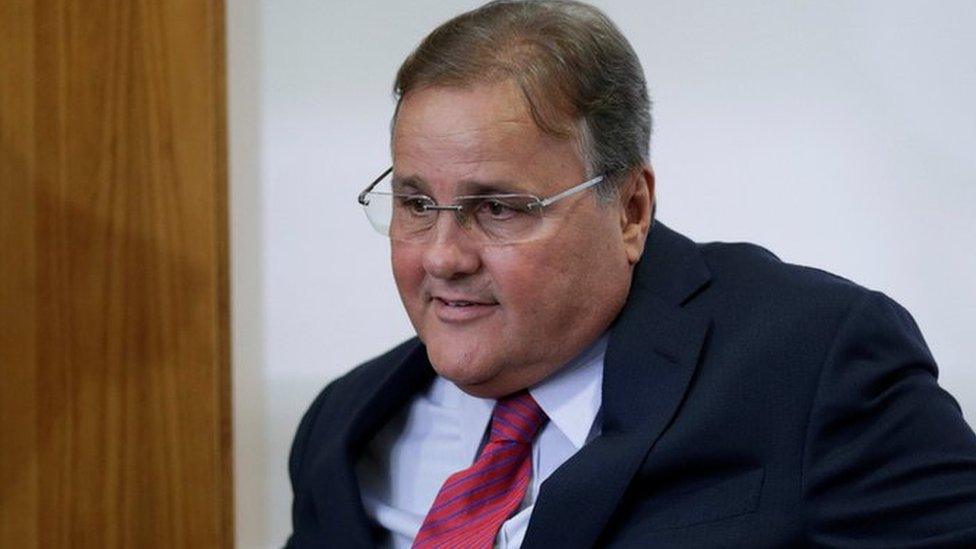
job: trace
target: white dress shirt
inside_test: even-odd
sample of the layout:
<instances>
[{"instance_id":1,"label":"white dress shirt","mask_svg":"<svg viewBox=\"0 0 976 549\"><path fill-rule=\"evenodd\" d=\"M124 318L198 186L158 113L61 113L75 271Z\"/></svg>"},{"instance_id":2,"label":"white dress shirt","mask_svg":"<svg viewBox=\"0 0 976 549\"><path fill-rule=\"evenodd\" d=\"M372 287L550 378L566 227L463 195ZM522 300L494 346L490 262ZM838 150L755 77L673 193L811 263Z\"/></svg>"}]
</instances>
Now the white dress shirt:
<instances>
[{"instance_id":1,"label":"white dress shirt","mask_svg":"<svg viewBox=\"0 0 976 549\"><path fill-rule=\"evenodd\" d=\"M450 474L471 467L484 443L495 401L471 396L458 389L454 384L438 376L424 393L419 394L381 430L368 446L356 467L366 512L380 527L390 532L390 548L409 548L441 486ZM606 342L605 335L554 374L528 390L550 420L535 439L532 451L533 476L519 509L501 527L495 541L495 547L518 548L524 537L541 483L585 444L599 435L603 364Z\"/></svg>"}]
</instances>

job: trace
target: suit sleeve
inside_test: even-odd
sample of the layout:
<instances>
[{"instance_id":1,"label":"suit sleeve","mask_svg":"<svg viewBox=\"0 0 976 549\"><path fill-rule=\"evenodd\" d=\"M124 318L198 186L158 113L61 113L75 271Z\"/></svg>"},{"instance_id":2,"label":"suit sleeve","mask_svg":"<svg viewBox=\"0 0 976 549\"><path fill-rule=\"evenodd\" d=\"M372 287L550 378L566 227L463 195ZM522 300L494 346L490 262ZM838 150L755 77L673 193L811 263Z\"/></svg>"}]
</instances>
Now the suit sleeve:
<instances>
[{"instance_id":1,"label":"suit sleeve","mask_svg":"<svg viewBox=\"0 0 976 549\"><path fill-rule=\"evenodd\" d=\"M807 531L814 546L931 547L976 547L976 437L962 415L957 402L937 384L937 367L915 323L906 310L884 295L870 291L855 301L839 328L822 369L810 415L804 449L802 485Z\"/></svg>"}]
</instances>

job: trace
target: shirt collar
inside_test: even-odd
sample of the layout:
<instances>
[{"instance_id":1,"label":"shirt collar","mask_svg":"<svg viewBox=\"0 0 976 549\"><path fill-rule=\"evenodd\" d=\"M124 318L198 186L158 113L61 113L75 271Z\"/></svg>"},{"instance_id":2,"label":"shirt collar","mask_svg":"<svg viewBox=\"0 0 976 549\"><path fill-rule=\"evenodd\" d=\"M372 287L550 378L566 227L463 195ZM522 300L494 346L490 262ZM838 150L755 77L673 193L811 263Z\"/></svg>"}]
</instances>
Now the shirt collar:
<instances>
[{"instance_id":1,"label":"shirt collar","mask_svg":"<svg viewBox=\"0 0 976 549\"><path fill-rule=\"evenodd\" d=\"M604 335L554 374L528 390L553 423L570 441L578 450L586 443L602 402L602 386L605 350L608 336Z\"/></svg>"},{"instance_id":2,"label":"shirt collar","mask_svg":"<svg viewBox=\"0 0 976 549\"><path fill-rule=\"evenodd\" d=\"M549 418L551 422L579 450L587 442L602 403L602 387L604 359L608 338L605 334L555 373L528 390ZM449 407L457 409L463 450L472 461L476 458L496 400L475 397L463 392L452 383L438 376L431 393Z\"/></svg>"}]
</instances>

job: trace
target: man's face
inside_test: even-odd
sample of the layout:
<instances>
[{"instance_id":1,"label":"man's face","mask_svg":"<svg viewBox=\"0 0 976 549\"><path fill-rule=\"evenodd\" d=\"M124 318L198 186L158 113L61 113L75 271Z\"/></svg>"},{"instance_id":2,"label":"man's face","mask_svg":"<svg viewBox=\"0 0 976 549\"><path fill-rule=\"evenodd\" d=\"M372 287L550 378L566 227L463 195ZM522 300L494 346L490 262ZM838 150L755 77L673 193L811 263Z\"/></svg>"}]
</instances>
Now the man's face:
<instances>
[{"instance_id":1,"label":"man's face","mask_svg":"<svg viewBox=\"0 0 976 549\"><path fill-rule=\"evenodd\" d=\"M601 205L593 189L563 199L546 208L538 239L509 245L483 244L459 225L451 212L441 212L429 240L422 243L392 241L392 266L401 299L436 371L472 395L495 398L535 384L559 368L604 332L627 298L634 255L626 238L626 200ZM394 177L399 181L411 179L419 192L431 196L440 204L449 204L456 195L479 193L486 186L501 192L523 192L546 198L587 179L575 141L548 136L536 126L520 92L510 81L464 88L432 87L411 92L402 100L393 135Z\"/></svg>"}]
</instances>

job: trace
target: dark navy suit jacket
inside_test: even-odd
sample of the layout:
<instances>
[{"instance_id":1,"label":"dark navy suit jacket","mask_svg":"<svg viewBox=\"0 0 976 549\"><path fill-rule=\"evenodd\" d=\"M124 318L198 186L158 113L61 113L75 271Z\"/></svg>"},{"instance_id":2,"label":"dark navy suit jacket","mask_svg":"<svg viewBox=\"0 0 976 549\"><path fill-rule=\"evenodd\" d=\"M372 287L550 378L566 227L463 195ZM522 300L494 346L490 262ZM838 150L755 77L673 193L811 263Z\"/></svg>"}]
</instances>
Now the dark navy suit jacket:
<instances>
[{"instance_id":1,"label":"dark navy suit jacket","mask_svg":"<svg viewBox=\"0 0 976 549\"><path fill-rule=\"evenodd\" d=\"M627 303L612 326L605 361L601 434L566 462L542 484L524 541L525 548L624 547L976 547L976 436L964 420L956 401L936 384L936 365L912 317L891 299L822 271L786 264L759 247L745 244L696 244L657 222L651 230L643 259L638 263ZM370 547L380 538L364 512L353 464L374 433L431 381L434 375L422 344L414 338L326 386L301 421L290 456L290 474L294 490L292 547Z\"/></svg>"}]
</instances>

